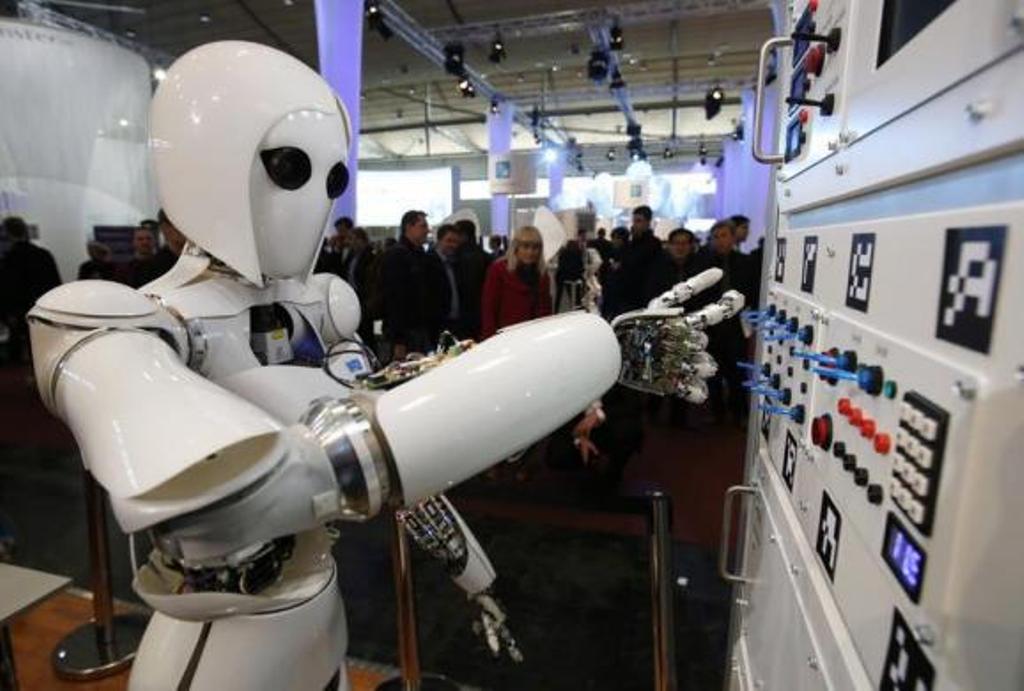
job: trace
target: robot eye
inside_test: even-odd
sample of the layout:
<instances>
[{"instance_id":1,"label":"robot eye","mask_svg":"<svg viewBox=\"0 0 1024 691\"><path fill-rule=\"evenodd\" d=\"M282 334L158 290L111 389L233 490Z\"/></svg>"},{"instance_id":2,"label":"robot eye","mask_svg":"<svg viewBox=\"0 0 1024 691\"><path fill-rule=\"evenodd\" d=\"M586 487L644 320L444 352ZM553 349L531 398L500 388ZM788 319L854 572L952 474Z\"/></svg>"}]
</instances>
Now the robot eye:
<instances>
[{"instance_id":1,"label":"robot eye","mask_svg":"<svg viewBox=\"0 0 1024 691\"><path fill-rule=\"evenodd\" d=\"M260 151L260 156L265 169L272 181L281 188L288 190L296 190L303 186L310 178L312 174L312 168L309 156L303 150L293 147L282 147Z\"/></svg>"},{"instance_id":2,"label":"robot eye","mask_svg":"<svg viewBox=\"0 0 1024 691\"><path fill-rule=\"evenodd\" d=\"M343 162L338 162L329 171L326 181L327 198L333 199L337 198L344 192L348 185L349 181L349 173L346 166Z\"/></svg>"}]
</instances>

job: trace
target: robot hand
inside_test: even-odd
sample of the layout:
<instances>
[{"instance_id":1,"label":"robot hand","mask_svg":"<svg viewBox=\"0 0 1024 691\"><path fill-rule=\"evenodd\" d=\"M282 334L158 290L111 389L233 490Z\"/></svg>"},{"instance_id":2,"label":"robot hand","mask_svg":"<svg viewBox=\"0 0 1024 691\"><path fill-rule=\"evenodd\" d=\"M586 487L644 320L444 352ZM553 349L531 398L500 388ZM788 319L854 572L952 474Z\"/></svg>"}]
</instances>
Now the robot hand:
<instances>
[{"instance_id":1,"label":"robot hand","mask_svg":"<svg viewBox=\"0 0 1024 691\"><path fill-rule=\"evenodd\" d=\"M743 308L745 299L738 291L728 290L718 301L691 314L685 314L681 303L718 282L722 276L722 271L713 267L677 285L651 301L647 308L620 315L611 323L622 350L622 368L619 378L620 383L631 388L661 395L678 395L691 402L700 403L707 399L706 379L716 374L717 365L706 351L708 339L703 329L732 317Z\"/></svg>"},{"instance_id":2,"label":"robot hand","mask_svg":"<svg viewBox=\"0 0 1024 691\"><path fill-rule=\"evenodd\" d=\"M412 508L399 510L396 514L410 536L420 547L442 562L450 576L480 608L479 619L474 622L474 631L483 637L493 655L497 657L504 648L512 661L521 662L523 657L507 625L507 615L489 590L495 579L495 572L487 557L471 532L444 494L424 500Z\"/></svg>"}]
</instances>

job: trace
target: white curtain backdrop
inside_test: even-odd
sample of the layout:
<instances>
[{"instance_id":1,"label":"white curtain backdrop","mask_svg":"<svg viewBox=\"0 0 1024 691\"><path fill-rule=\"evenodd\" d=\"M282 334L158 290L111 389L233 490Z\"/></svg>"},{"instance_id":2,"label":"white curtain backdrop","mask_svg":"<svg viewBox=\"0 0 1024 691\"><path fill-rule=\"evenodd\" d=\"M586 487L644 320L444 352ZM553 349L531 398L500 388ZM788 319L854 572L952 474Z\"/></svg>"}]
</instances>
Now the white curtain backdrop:
<instances>
[{"instance_id":1,"label":"white curtain backdrop","mask_svg":"<svg viewBox=\"0 0 1024 691\"><path fill-rule=\"evenodd\" d=\"M85 259L85 243L95 225L135 225L141 218L155 216L157 205L146 147L151 86L149 65L139 56L114 45L71 32L43 27L15 20L0 20L0 173L0 217L15 212L39 228L39 244L53 251L64 281L74 279L78 264Z\"/></svg>"}]
</instances>

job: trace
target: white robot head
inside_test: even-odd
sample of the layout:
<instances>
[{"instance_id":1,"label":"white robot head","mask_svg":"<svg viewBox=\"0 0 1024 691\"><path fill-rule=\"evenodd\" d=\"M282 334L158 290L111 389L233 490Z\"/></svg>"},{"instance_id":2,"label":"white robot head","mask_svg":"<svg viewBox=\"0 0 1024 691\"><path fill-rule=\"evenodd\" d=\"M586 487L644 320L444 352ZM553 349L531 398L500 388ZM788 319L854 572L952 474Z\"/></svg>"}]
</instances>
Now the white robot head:
<instances>
[{"instance_id":1,"label":"white robot head","mask_svg":"<svg viewBox=\"0 0 1024 691\"><path fill-rule=\"evenodd\" d=\"M353 135L348 114L324 80L299 60L265 45L235 41L206 44L186 53L172 65L152 100L150 142L161 203L171 220L193 242L259 286L265 278L304 278L314 263L332 203L348 184L347 154Z\"/></svg>"}]
</instances>

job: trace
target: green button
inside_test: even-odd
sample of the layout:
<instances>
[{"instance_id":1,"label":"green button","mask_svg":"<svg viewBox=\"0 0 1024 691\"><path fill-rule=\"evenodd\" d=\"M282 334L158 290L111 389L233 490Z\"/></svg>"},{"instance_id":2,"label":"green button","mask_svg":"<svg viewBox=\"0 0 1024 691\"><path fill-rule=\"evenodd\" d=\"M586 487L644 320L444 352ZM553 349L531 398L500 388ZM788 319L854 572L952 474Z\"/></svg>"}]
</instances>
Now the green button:
<instances>
[{"instance_id":1,"label":"green button","mask_svg":"<svg viewBox=\"0 0 1024 691\"><path fill-rule=\"evenodd\" d=\"M895 381L889 380L884 382L883 388L883 392L884 396L890 399L894 399L897 394L897 386Z\"/></svg>"}]
</instances>

